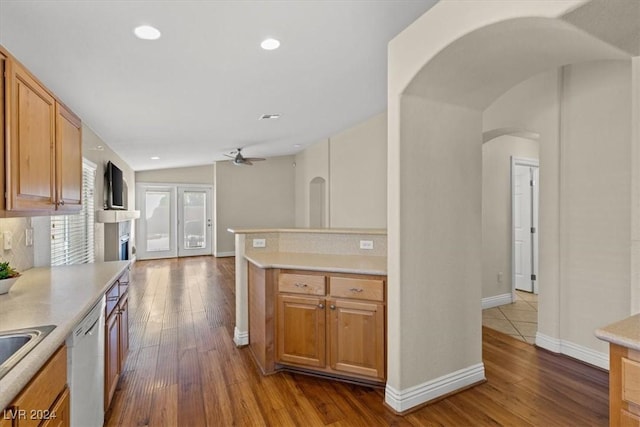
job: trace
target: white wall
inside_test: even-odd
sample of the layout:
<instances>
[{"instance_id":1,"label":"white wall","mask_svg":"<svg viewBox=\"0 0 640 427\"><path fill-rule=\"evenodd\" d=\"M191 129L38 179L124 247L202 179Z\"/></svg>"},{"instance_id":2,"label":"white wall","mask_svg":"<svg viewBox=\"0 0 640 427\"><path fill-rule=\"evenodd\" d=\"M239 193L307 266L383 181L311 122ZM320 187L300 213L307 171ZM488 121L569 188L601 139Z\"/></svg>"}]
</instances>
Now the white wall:
<instances>
[{"instance_id":1,"label":"white wall","mask_svg":"<svg viewBox=\"0 0 640 427\"><path fill-rule=\"evenodd\" d=\"M604 61L565 67L563 74L561 122L561 225L561 287L560 291L561 339L607 354L608 345L594 337L593 330L626 317L630 314L629 300L630 296L631 174L631 61Z\"/></svg>"},{"instance_id":2,"label":"white wall","mask_svg":"<svg viewBox=\"0 0 640 427\"><path fill-rule=\"evenodd\" d=\"M136 182L163 183L206 184L213 185L214 181L214 164L189 167L139 171L135 172L135 178Z\"/></svg>"},{"instance_id":3,"label":"white wall","mask_svg":"<svg viewBox=\"0 0 640 427\"><path fill-rule=\"evenodd\" d=\"M296 155L296 227L309 227L309 184L314 177L321 177L327 181L327 205L328 226L334 228L386 228L387 190L386 186L387 134L386 113L381 113L353 127L312 145Z\"/></svg>"},{"instance_id":4,"label":"white wall","mask_svg":"<svg viewBox=\"0 0 640 427\"><path fill-rule=\"evenodd\" d=\"M330 226L336 228L354 227L359 228L386 228L386 216L387 200L386 196L387 124L386 112L375 116L360 124L342 132L330 138L330 182Z\"/></svg>"},{"instance_id":5,"label":"white wall","mask_svg":"<svg viewBox=\"0 0 640 427\"><path fill-rule=\"evenodd\" d=\"M235 246L234 235L228 232L227 228L254 228L258 227L279 228L287 228L295 226L295 210L294 197L295 193L294 178L294 156L272 157L263 162L255 162L253 166L236 166L229 162L216 162L215 167L215 173L214 198L216 202L214 221L215 225L214 254L218 256L233 256Z\"/></svg>"},{"instance_id":6,"label":"white wall","mask_svg":"<svg viewBox=\"0 0 640 427\"><path fill-rule=\"evenodd\" d=\"M512 273L511 269L512 231L511 182L511 156L539 159L539 145L538 141L509 135L505 135L483 143L482 151L483 164L482 171L482 298L512 293ZM498 280L498 273L502 273L502 282Z\"/></svg>"}]
</instances>

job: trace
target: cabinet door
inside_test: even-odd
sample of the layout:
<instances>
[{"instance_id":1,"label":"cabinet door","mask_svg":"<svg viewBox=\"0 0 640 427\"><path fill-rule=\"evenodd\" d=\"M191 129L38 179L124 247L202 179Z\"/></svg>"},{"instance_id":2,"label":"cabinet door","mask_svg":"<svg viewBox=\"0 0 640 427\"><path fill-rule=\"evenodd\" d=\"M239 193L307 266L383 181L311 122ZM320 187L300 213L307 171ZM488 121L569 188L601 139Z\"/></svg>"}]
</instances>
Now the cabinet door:
<instances>
[{"instance_id":1,"label":"cabinet door","mask_svg":"<svg viewBox=\"0 0 640 427\"><path fill-rule=\"evenodd\" d=\"M326 335L324 298L285 295L281 294L278 297L277 322L277 362L296 364L317 367L325 367L325 349Z\"/></svg>"},{"instance_id":2,"label":"cabinet door","mask_svg":"<svg viewBox=\"0 0 640 427\"><path fill-rule=\"evenodd\" d=\"M119 323L119 372L123 372L129 348L128 316L128 294L125 294L121 299L119 305L119 314L120 318Z\"/></svg>"},{"instance_id":3,"label":"cabinet door","mask_svg":"<svg viewBox=\"0 0 640 427\"><path fill-rule=\"evenodd\" d=\"M56 106L56 177L57 209L65 211L79 211L81 207L82 175L82 156L81 123L80 119L63 106L57 103Z\"/></svg>"},{"instance_id":4,"label":"cabinet door","mask_svg":"<svg viewBox=\"0 0 640 427\"><path fill-rule=\"evenodd\" d=\"M65 387L64 391L58 398L48 414L49 416L41 425L41 427L70 427L70 393L68 387Z\"/></svg>"},{"instance_id":5,"label":"cabinet door","mask_svg":"<svg viewBox=\"0 0 640 427\"><path fill-rule=\"evenodd\" d=\"M7 145L7 186L6 209L11 210L53 210L55 206L54 170L55 166L55 154L54 150L55 136L55 99L29 75L27 71L12 61L7 61L6 80L6 88L10 106L7 112L6 123L10 130Z\"/></svg>"},{"instance_id":6,"label":"cabinet door","mask_svg":"<svg viewBox=\"0 0 640 427\"><path fill-rule=\"evenodd\" d=\"M371 377L378 380L385 379L385 320L384 305L379 303L368 303L357 301L336 299L329 301L330 332L329 353L331 368L337 371Z\"/></svg>"},{"instance_id":7,"label":"cabinet door","mask_svg":"<svg viewBox=\"0 0 640 427\"><path fill-rule=\"evenodd\" d=\"M113 311L106 321L105 346L105 403L104 407L106 411L109 407L118 382L120 370L119 369L119 339L120 317L117 311Z\"/></svg>"}]
</instances>

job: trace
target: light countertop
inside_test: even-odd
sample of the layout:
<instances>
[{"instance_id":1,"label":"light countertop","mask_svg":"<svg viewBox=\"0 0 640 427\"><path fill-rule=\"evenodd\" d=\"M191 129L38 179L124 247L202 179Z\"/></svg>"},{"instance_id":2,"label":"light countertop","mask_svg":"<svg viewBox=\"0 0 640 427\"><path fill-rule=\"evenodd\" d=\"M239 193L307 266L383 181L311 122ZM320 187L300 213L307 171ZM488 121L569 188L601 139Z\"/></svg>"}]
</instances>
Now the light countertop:
<instances>
[{"instance_id":1,"label":"light countertop","mask_svg":"<svg viewBox=\"0 0 640 427\"><path fill-rule=\"evenodd\" d=\"M47 325L56 325L55 329L48 335L0 380L0 411L7 406L66 339L73 329L84 317L111 285L129 265L129 261L108 262L46 268L36 268L25 271L7 295L0 295L0 331Z\"/></svg>"},{"instance_id":2,"label":"light countertop","mask_svg":"<svg viewBox=\"0 0 640 427\"><path fill-rule=\"evenodd\" d=\"M267 228L245 229L239 229L229 228L228 231L235 234L247 234L270 233L307 233L330 234L356 234L375 235L387 235L387 229L376 229L354 228L321 228L317 229L311 228Z\"/></svg>"},{"instance_id":3,"label":"light countertop","mask_svg":"<svg viewBox=\"0 0 640 427\"><path fill-rule=\"evenodd\" d=\"M273 268L307 270L360 274L381 275L387 275L387 258L383 256L339 255L328 254L273 252L251 252L245 254L245 258L250 262L261 268Z\"/></svg>"},{"instance_id":4,"label":"light countertop","mask_svg":"<svg viewBox=\"0 0 640 427\"><path fill-rule=\"evenodd\" d=\"M595 334L599 339L628 348L635 350L640 351L640 313L602 328L596 330Z\"/></svg>"}]
</instances>

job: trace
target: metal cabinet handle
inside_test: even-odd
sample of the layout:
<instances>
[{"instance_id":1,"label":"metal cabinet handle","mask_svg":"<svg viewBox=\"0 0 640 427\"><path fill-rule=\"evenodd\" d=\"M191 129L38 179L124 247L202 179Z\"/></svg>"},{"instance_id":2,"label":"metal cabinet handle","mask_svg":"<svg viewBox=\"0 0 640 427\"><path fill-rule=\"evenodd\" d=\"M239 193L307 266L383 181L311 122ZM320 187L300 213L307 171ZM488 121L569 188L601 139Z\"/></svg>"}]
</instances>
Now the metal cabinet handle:
<instances>
[{"instance_id":1,"label":"metal cabinet handle","mask_svg":"<svg viewBox=\"0 0 640 427\"><path fill-rule=\"evenodd\" d=\"M299 288L307 288L308 286L308 284L304 283L295 283L294 285Z\"/></svg>"},{"instance_id":2,"label":"metal cabinet handle","mask_svg":"<svg viewBox=\"0 0 640 427\"><path fill-rule=\"evenodd\" d=\"M359 293L363 292L363 289L361 288L350 288L349 290L352 292Z\"/></svg>"},{"instance_id":3,"label":"metal cabinet handle","mask_svg":"<svg viewBox=\"0 0 640 427\"><path fill-rule=\"evenodd\" d=\"M318 303L318 308L323 309L324 309L324 304L320 303L319 305Z\"/></svg>"},{"instance_id":4,"label":"metal cabinet handle","mask_svg":"<svg viewBox=\"0 0 640 427\"><path fill-rule=\"evenodd\" d=\"M331 306L330 304L330 309L333 310L337 309L336 308L336 306L332 304Z\"/></svg>"},{"instance_id":5,"label":"metal cabinet handle","mask_svg":"<svg viewBox=\"0 0 640 427\"><path fill-rule=\"evenodd\" d=\"M60 203L60 205L64 206L65 203L64 200L62 200L58 203Z\"/></svg>"}]
</instances>

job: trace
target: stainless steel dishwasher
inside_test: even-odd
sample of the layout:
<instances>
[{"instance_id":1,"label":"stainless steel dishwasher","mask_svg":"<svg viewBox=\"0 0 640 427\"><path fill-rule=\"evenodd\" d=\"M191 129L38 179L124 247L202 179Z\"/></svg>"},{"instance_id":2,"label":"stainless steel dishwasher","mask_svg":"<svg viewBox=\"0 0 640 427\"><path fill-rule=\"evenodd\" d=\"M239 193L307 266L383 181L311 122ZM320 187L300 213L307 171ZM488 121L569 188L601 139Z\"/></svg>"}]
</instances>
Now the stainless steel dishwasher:
<instances>
[{"instance_id":1,"label":"stainless steel dishwasher","mask_svg":"<svg viewBox=\"0 0 640 427\"><path fill-rule=\"evenodd\" d=\"M78 325L67 339L68 355L68 376L67 380L70 388L71 427L98 427L103 426L104 418L104 351L105 305L104 296L98 302Z\"/></svg>"}]
</instances>

